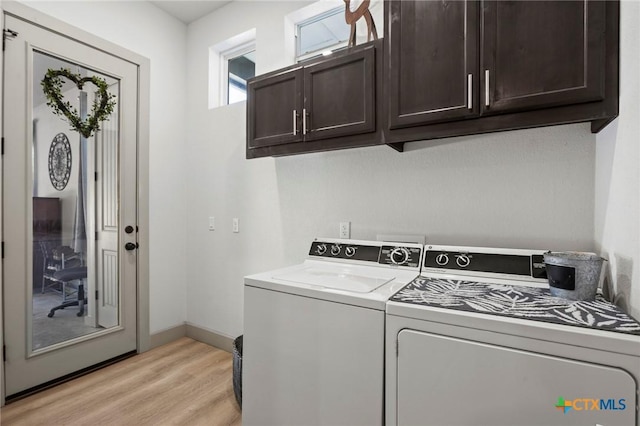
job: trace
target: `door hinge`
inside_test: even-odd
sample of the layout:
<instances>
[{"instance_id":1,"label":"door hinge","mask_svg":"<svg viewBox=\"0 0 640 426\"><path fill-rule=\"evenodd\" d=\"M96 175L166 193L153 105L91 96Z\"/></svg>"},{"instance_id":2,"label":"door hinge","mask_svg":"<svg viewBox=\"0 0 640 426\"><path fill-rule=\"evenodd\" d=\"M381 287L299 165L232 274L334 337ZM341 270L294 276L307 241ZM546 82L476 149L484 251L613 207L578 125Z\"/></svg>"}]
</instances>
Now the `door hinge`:
<instances>
[{"instance_id":1,"label":"door hinge","mask_svg":"<svg viewBox=\"0 0 640 426\"><path fill-rule=\"evenodd\" d=\"M98 181L98 172L94 172L94 180L97 181Z\"/></svg>"},{"instance_id":2,"label":"door hinge","mask_svg":"<svg viewBox=\"0 0 640 426\"><path fill-rule=\"evenodd\" d=\"M396 358L398 357L399 353L399 342L400 341L396 340Z\"/></svg>"},{"instance_id":3,"label":"door hinge","mask_svg":"<svg viewBox=\"0 0 640 426\"><path fill-rule=\"evenodd\" d=\"M3 345L3 352L2 354L3 358L3 362L6 362L6 345Z\"/></svg>"},{"instance_id":4,"label":"door hinge","mask_svg":"<svg viewBox=\"0 0 640 426\"><path fill-rule=\"evenodd\" d=\"M3 136L1 139L1 150L0 155L4 155L5 151L5 139Z\"/></svg>"},{"instance_id":5,"label":"door hinge","mask_svg":"<svg viewBox=\"0 0 640 426\"><path fill-rule=\"evenodd\" d=\"M11 40L19 35L18 34L16 31L15 31L8 29L4 29L3 34L3 51L5 50L6 42L6 40Z\"/></svg>"},{"instance_id":6,"label":"door hinge","mask_svg":"<svg viewBox=\"0 0 640 426\"><path fill-rule=\"evenodd\" d=\"M95 300L99 300L99 292L97 289L95 292Z\"/></svg>"},{"instance_id":7,"label":"door hinge","mask_svg":"<svg viewBox=\"0 0 640 426\"><path fill-rule=\"evenodd\" d=\"M95 241L98 241L99 234L96 230L95 235Z\"/></svg>"},{"instance_id":8,"label":"door hinge","mask_svg":"<svg viewBox=\"0 0 640 426\"><path fill-rule=\"evenodd\" d=\"M5 255L5 244L3 240L1 243L1 258L4 259Z\"/></svg>"}]
</instances>

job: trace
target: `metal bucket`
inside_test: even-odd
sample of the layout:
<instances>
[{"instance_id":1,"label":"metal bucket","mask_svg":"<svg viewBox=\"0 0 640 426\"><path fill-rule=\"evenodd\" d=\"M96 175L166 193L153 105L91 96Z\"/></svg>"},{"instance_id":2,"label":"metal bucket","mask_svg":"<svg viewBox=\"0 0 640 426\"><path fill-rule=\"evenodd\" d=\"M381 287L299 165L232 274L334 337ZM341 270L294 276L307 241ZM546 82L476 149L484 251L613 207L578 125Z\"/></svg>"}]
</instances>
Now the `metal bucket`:
<instances>
[{"instance_id":1,"label":"metal bucket","mask_svg":"<svg viewBox=\"0 0 640 426\"><path fill-rule=\"evenodd\" d=\"M583 252L549 252L544 254L544 261L551 293L553 296L560 297L571 300L594 300L599 286L602 268L605 259L593 253Z\"/></svg>"}]
</instances>

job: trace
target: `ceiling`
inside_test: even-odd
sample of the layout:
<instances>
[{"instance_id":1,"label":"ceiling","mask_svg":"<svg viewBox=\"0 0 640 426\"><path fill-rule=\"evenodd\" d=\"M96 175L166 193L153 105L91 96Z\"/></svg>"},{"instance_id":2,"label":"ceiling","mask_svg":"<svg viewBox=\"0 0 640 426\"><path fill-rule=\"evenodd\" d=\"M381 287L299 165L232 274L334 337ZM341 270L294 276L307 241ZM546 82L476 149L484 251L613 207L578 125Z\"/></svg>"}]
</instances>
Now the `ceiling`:
<instances>
[{"instance_id":1,"label":"ceiling","mask_svg":"<svg viewBox=\"0 0 640 426\"><path fill-rule=\"evenodd\" d=\"M152 0L150 2L186 24L190 23L231 2L233 0Z\"/></svg>"},{"instance_id":2,"label":"ceiling","mask_svg":"<svg viewBox=\"0 0 640 426\"><path fill-rule=\"evenodd\" d=\"M232 0L156 0L150 2L183 22L187 24L231 2ZM47 101L40 87L40 82L48 69L53 69L70 68L72 72L87 75L87 70L81 69L76 65L49 56L44 54L34 55L33 92L33 105L37 106ZM64 85L63 92L69 90L73 85L69 82L63 79Z\"/></svg>"}]
</instances>

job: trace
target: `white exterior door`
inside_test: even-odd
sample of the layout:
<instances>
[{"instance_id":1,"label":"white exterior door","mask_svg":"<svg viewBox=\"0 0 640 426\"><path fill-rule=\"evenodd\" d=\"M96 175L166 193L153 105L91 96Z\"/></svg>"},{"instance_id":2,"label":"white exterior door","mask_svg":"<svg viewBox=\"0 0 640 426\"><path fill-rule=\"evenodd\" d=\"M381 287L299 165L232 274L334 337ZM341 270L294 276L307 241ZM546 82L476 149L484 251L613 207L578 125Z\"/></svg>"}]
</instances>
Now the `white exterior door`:
<instances>
[{"instance_id":1,"label":"white exterior door","mask_svg":"<svg viewBox=\"0 0 640 426\"><path fill-rule=\"evenodd\" d=\"M115 112L110 115L109 120L103 123L101 130L98 134L95 146L96 171L98 178L96 182L96 230L97 234L96 243L96 262L97 272L96 281L98 285L97 302L97 321L99 326L106 328L118 325L118 309L119 305L118 296L118 271L117 267L118 255L118 207L119 203L114 190L118 185L118 177L119 125L118 114ZM114 92L117 85L112 85Z\"/></svg>"},{"instance_id":2,"label":"white exterior door","mask_svg":"<svg viewBox=\"0 0 640 426\"><path fill-rule=\"evenodd\" d=\"M138 66L103 51L5 14L5 29L13 31L16 36L7 40L4 61L4 126L5 154L3 158L4 299L5 373L5 393L8 397L87 367L136 350L137 202ZM100 110L103 97L96 82L106 83L108 93L114 104L107 120L100 123L100 130L88 135L73 129L69 118L54 112L52 98L58 98L69 114L87 122ZM50 90L48 99L42 83L47 74L57 79L57 94Z\"/></svg>"}]
</instances>

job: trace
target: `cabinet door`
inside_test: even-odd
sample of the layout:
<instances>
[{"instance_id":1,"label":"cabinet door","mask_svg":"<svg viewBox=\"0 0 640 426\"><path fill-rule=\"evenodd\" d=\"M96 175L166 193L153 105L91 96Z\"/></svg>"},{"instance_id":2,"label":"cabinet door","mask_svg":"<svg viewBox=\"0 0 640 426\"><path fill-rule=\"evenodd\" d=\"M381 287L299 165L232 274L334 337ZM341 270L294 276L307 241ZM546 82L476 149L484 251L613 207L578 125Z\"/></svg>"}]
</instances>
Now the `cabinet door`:
<instances>
[{"instance_id":1,"label":"cabinet door","mask_svg":"<svg viewBox=\"0 0 640 426\"><path fill-rule=\"evenodd\" d=\"M478 114L478 3L474 1L444 1L388 1L386 32L388 59L385 63L385 68L388 87L389 123L391 129L445 121Z\"/></svg>"},{"instance_id":2,"label":"cabinet door","mask_svg":"<svg viewBox=\"0 0 640 426\"><path fill-rule=\"evenodd\" d=\"M361 50L336 59L330 59L304 68L305 116L303 126L304 140L316 140L372 132L376 131L375 120L375 104L376 100L375 91L375 46L369 46Z\"/></svg>"},{"instance_id":3,"label":"cabinet door","mask_svg":"<svg viewBox=\"0 0 640 426\"><path fill-rule=\"evenodd\" d=\"M583 1L500 1L484 1L482 14L484 31L482 36L483 54L482 61L483 83L483 114L498 112L540 108L594 101L604 100L605 2Z\"/></svg>"},{"instance_id":4,"label":"cabinet door","mask_svg":"<svg viewBox=\"0 0 640 426\"><path fill-rule=\"evenodd\" d=\"M260 78L249 81L248 86L247 117L247 149L297 142L302 142L301 125L302 107L302 82L303 74L302 69L298 68L278 75Z\"/></svg>"}]
</instances>

